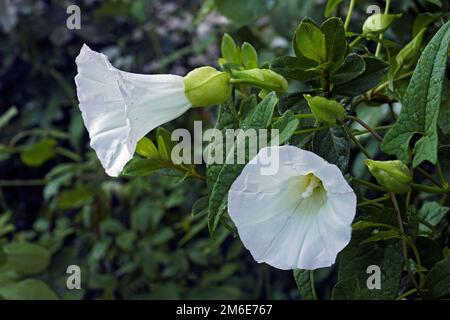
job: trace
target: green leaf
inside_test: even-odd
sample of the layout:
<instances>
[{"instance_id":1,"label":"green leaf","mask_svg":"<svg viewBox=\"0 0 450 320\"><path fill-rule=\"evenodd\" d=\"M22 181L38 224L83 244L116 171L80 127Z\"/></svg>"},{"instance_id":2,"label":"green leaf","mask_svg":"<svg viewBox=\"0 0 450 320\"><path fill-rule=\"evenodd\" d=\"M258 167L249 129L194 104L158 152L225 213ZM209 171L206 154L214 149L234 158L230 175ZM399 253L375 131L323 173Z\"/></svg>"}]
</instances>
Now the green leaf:
<instances>
[{"instance_id":1,"label":"green leaf","mask_svg":"<svg viewBox=\"0 0 450 320\"><path fill-rule=\"evenodd\" d=\"M58 208L63 210L72 209L76 209L81 207L91 202L93 198L93 192L87 188L83 187L78 187L72 190L65 191L60 194L58 198L57 205Z\"/></svg>"},{"instance_id":2,"label":"green leaf","mask_svg":"<svg viewBox=\"0 0 450 320\"><path fill-rule=\"evenodd\" d=\"M19 282L0 287L0 296L7 300L58 300L58 297L54 291L46 284L43 281L35 279L28 279Z\"/></svg>"},{"instance_id":3,"label":"green leaf","mask_svg":"<svg viewBox=\"0 0 450 320\"><path fill-rule=\"evenodd\" d=\"M239 127L239 121L236 116L236 112L235 108L233 104L234 102L230 100L219 107L218 115L215 127L217 130L221 130L224 135L226 129L235 129ZM222 170L223 164L208 164L206 172L207 172L207 180L208 194L211 194L213 186L215 185L218 176L221 170ZM255 99L249 99L242 102L243 105L248 105L247 112L251 112L253 109L253 104L257 105ZM223 145L223 142L221 141L212 141L212 147L216 144ZM226 151L224 145L224 157L226 157Z\"/></svg>"},{"instance_id":4,"label":"green leaf","mask_svg":"<svg viewBox=\"0 0 450 320\"><path fill-rule=\"evenodd\" d=\"M281 145L288 141L295 132L297 129L300 122L295 116L292 111L288 110L272 124L272 129L280 130L279 131L279 133L278 137L279 141L279 145Z\"/></svg>"},{"instance_id":5,"label":"green leaf","mask_svg":"<svg viewBox=\"0 0 450 320\"><path fill-rule=\"evenodd\" d=\"M115 238L115 242L117 246L121 249L125 251L132 250L133 248L133 244L136 239L136 233L133 231L126 231L121 233Z\"/></svg>"},{"instance_id":6,"label":"green leaf","mask_svg":"<svg viewBox=\"0 0 450 320\"><path fill-rule=\"evenodd\" d=\"M422 29L405 47L400 50L393 60L392 66L389 73L389 78L393 81L398 73L403 68L407 68L412 65L415 65L417 59L420 53L420 49L422 42L426 29Z\"/></svg>"},{"instance_id":7,"label":"green leaf","mask_svg":"<svg viewBox=\"0 0 450 320\"><path fill-rule=\"evenodd\" d=\"M215 0L216 7L220 13L231 20L239 26L247 25L254 21L275 6L275 1L271 0L248 0L244 1L238 0Z\"/></svg>"},{"instance_id":8,"label":"green leaf","mask_svg":"<svg viewBox=\"0 0 450 320\"><path fill-rule=\"evenodd\" d=\"M243 66L247 69L251 69L259 67L258 66L258 57L257 53L255 49L250 43L246 42L244 42L241 48L240 55Z\"/></svg>"},{"instance_id":9,"label":"green leaf","mask_svg":"<svg viewBox=\"0 0 450 320\"><path fill-rule=\"evenodd\" d=\"M344 130L340 126L336 126L326 130L322 130L315 133L312 144L313 146L313 152L317 154L329 162L336 165L340 168L342 172L346 172L348 170L348 166L350 157L350 152L351 144L346 135Z\"/></svg>"},{"instance_id":10,"label":"green leaf","mask_svg":"<svg viewBox=\"0 0 450 320\"><path fill-rule=\"evenodd\" d=\"M202 215L202 214L207 212L208 208L209 200L210 199L206 196L199 198L193 205L191 212L192 216Z\"/></svg>"},{"instance_id":11,"label":"green leaf","mask_svg":"<svg viewBox=\"0 0 450 320\"><path fill-rule=\"evenodd\" d=\"M232 37L229 34L225 33L222 38L221 47L221 51L223 59L224 59L229 63L240 64L241 62L240 55L240 51Z\"/></svg>"},{"instance_id":12,"label":"green leaf","mask_svg":"<svg viewBox=\"0 0 450 320\"><path fill-rule=\"evenodd\" d=\"M126 166L123 171L123 175L130 176L147 176L165 167L162 162L159 161L154 159L132 159Z\"/></svg>"},{"instance_id":13,"label":"green leaf","mask_svg":"<svg viewBox=\"0 0 450 320\"><path fill-rule=\"evenodd\" d=\"M426 222L433 226L437 226L444 218L450 209L449 207L442 206L437 202L432 201L428 201L423 204L421 208L418 212L419 217ZM422 232L430 232L431 230L425 224L420 224L419 229Z\"/></svg>"},{"instance_id":14,"label":"green leaf","mask_svg":"<svg viewBox=\"0 0 450 320\"><path fill-rule=\"evenodd\" d=\"M415 243L422 261L422 266L429 270L438 262L443 259L443 250L438 242L427 237L420 236L416 238L416 243Z\"/></svg>"},{"instance_id":15,"label":"green leaf","mask_svg":"<svg viewBox=\"0 0 450 320\"><path fill-rule=\"evenodd\" d=\"M364 72L354 79L344 84L334 87L333 93L340 95L351 97L359 96L360 95L375 87L385 76L386 72L389 68L389 64L379 59L372 57L363 57L365 64L365 68Z\"/></svg>"},{"instance_id":16,"label":"green leaf","mask_svg":"<svg viewBox=\"0 0 450 320\"><path fill-rule=\"evenodd\" d=\"M331 63L332 69L338 68L342 63L346 55L347 49L347 44L345 36L344 24L340 18L330 18L323 23L320 28L324 34L326 43L326 50L327 62Z\"/></svg>"},{"instance_id":17,"label":"green leaf","mask_svg":"<svg viewBox=\"0 0 450 320\"><path fill-rule=\"evenodd\" d=\"M397 296L400 286L403 268L403 258L401 252L400 243L383 248L374 243L364 244L360 244L364 237L353 234L351 243L342 251L338 274L338 281L333 290L333 299L344 300L369 300L373 299L380 300L388 300L393 299ZM367 272L367 268L372 265L380 266L381 276L381 290L370 290L367 286L367 279L371 276Z\"/></svg>"},{"instance_id":18,"label":"green leaf","mask_svg":"<svg viewBox=\"0 0 450 320\"><path fill-rule=\"evenodd\" d=\"M381 13L372 15L368 18L367 18L363 26L363 32L364 34L373 33L380 33L386 31L394 21L402 16L401 14L386 14Z\"/></svg>"},{"instance_id":19,"label":"green leaf","mask_svg":"<svg viewBox=\"0 0 450 320\"><path fill-rule=\"evenodd\" d=\"M263 129L267 128L270 124L272 120L274 109L278 101L277 96L275 92L270 92L257 106L244 120L242 124L242 129L246 130L247 129Z\"/></svg>"},{"instance_id":20,"label":"green leaf","mask_svg":"<svg viewBox=\"0 0 450 320\"><path fill-rule=\"evenodd\" d=\"M413 37L416 37L419 32L421 32L422 29L426 29L429 25L438 19L442 17L442 13L430 13L426 12L428 13L423 13L418 16L415 20L413 26Z\"/></svg>"},{"instance_id":21,"label":"green leaf","mask_svg":"<svg viewBox=\"0 0 450 320\"><path fill-rule=\"evenodd\" d=\"M15 231L15 227L11 220L12 215L11 211L5 211L7 212L3 212L0 216L0 238L14 231ZM1 264L1 260L2 254L1 245L0 247L0 266Z\"/></svg>"},{"instance_id":22,"label":"green leaf","mask_svg":"<svg viewBox=\"0 0 450 320\"><path fill-rule=\"evenodd\" d=\"M11 119L17 115L18 114L18 110L16 107L12 107L7 110L7 111L0 115L0 129L9 123Z\"/></svg>"},{"instance_id":23,"label":"green leaf","mask_svg":"<svg viewBox=\"0 0 450 320\"><path fill-rule=\"evenodd\" d=\"M375 231L381 228L380 225L395 227L397 224L395 211L390 208L385 208L381 210L374 207L365 207L363 216L359 218L352 226L353 230L351 240L349 244L340 254L340 261L338 273L338 282L333 291L333 299L392 299L396 297L398 293L403 272L403 267L404 263L400 243L399 241L382 246L377 243L360 243L372 236ZM367 287L367 279L371 276L367 272L367 268L372 265L380 266L381 276L381 290L369 290Z\"/></svg>"},{"instance_id":24,"label":"green leaf","mask_svg":"<svg viewBox=\"0 0 450 320\"><path fill-rule=\"evenodd\" d=\"M427 275L425 285L428 290L433 298L442 298L450 296L450 255L447 255L447 257L439 262L431 269Z\"/></svg>"},{"instance_id":25,"label":"green leaf","mask_svg":"<svg viewBox=\"0 0 450 320\"><path fill-rule=\"evenodd\" d=\"M361 244L364 244L373 242L384 241L392 239L401 238L400 234L395 230L389 230L385 231L379 231L377 232L372 236L368 238L361 242Z\"/></svg>"},{"instance_id":26,"label":"green leaf","mask_svg":"<svg viewBox=\"0 0 450 320\"><path fill-rule=\"evenodd\" d=\"M300 294L303 300L317 300L317 296L315 291L314 276L314 271L310 270L305 270L297 269L293 271L293 274Z\"/></svg>"},{"instance_id":27,"label":"green leaf","mask_svg":"<svg viewBox=\"0 0 450 320\"><path fill-rule=\"evenodd\" d=\"M322 31L311 19L305 18L300 24L294 35L294 48L296 53L299 53L308 59L315 61L319 63L325 63L327 56L326 39L325 35Z\"/></svg>"},{"instance_id":28,"label":"green leaf","mask_svg":"<svg viewBox=\"0 0 450 320\"><path fill-rule=\"evenodd\" d=\"M280 97L278 112L283 113L288 110L294 113L302 114L301 113L309 112L309 107L304 95L312 93L311 91L306 91L301 92L288 93ZM314 125L315 119L303 119L300 123L308 122L308 125Z\"/></svg>"},{"instance_id":29,"label":"green leaf","mask_svg":"<svg viewBox=\"0 0 450 320\"><path fill-rule=\"evenodd\" d=\"M21 159L23 163L29 166L33 167L37 167L42 165L56 155L56 146L57 142L53 139L44 139L32 145L27 147L21 154Z\"/></svg>"},{"instance_id":30,"label":"green leaf","mask_svg":"<svg viewBox=\"0 0 450 320\"><path fill-rule=\"evenodd\" d=\"M171 152L173 148L176 144L171 138L171 133L167 130L159 126L156 132L156 137L158 152L162 159L169 161L171 161Z\"/></svg>"},{"instance_id":31,"label":"green leaf","mask_svg":"<svg viewBox=\"0 0 450 320\"><path fill-rule=\"evenodd\" d=\"M142 138L142 139L138 141L136 148L136 153L146 158L155 158L155 159L159 158L159 153L157 148L154 144L149 138L145 137Z\"/></svg>"},{"instance_id":32,"label":"green leaf","mask_svg":"<svg viewBox=\"0 0 450 320\"><path fill-rule=\"evenodd\" d=\"M225 212L227 204L227 199L228 191L236 178L238 177L245 165L243 164L229 164L225 163L220 170L215 183L212 188L211 195L209 201L208 223L208 227L211 235L214 236L222 216ZM252 112L250 112L244 120L242 125L242 129L265 129L270 125L275 107L278 103L278 99L275 92L271 92L260 102ZM236 139L236 141L233 150L227 157L234 157L236 163L236 150L244 148L239 143L246 143L240 137L240 133Z\"/></svg>"},{"instance_id":33,"label":"green leaf","mask_svg":"<svg viewBox=\"0 0 450 320\"><path fill-rule=\"evenodd\" d=\"M3 250L6 255L7 259L7 269L11 269L16 271L19 275L30 275L40 273L46 269L50 261L50 252L43 247L35 244L24 242L12 242L7 244L3 248Z\"/></svg>"},{"instance_id":34,"label":"green leaf","mask_svg":"<svg viewBox=\"0 0 450 320\"><path fill-rule=\"evenodd\" d=\"M401 114L393 128L387 133L381 145L381 149L388 154L394 155L399 159L405 162L409 162L409 155L408 153L409 143L414 134L419 134L423 136L415 143L414 152L413 166L416 167L426 160L434 164L436 163L438 150L438 119L441 102L443 98L445 72L447 65L448 48L450 43L450 22L447 22L436 34L424 50L420 58L402 102L403 106Z\"/></svg>"},{"instance_id":35,"label":"green leaf","mask_svg":"<svg viewBox=\"0 0 450 320\"><path fill-rule=\"evenodd\" d=\"M325 10L325 16L326 18L330 17L333 12L339 4L343 2L345 0L327 0L327 2Z\"/></svg>"},{"instance_id":36,"label":"green leaf","mask_svg":"<svg viewBox=\"0 0 450 320\"><path fill-rule=\"evenodd\" d=\"M196 26L200 23L216 8L214 0L204 0L196 16L194 21L194 25Z\"/></svg>"},{"instance_id":37,"label":"green leaf","mask_svg":"<svg viewBox=\"0 0 450 320\"><path fill-rule=\"evenodd\" d=\"M340 85L351 81L362 74L365 70L365 62L363 58L357 54L351 53L346 57L344 62L331 76L331 80L334 85Z\"/></svg>"},{"instance_id":38,"label":"green leaf","mask_svg":"<svg viewBox=\"0 0 450 320\"><path fill-rule=\"evenodd\" d=\"M314 79L321 75L320 74L319 70L314 69L317 65L317 63L302 56L298 57L283 56L276 59L272 62L271 67L272 70L280 74L286 78L299 81L309 81Z\"/></svg>"}]
</instances>

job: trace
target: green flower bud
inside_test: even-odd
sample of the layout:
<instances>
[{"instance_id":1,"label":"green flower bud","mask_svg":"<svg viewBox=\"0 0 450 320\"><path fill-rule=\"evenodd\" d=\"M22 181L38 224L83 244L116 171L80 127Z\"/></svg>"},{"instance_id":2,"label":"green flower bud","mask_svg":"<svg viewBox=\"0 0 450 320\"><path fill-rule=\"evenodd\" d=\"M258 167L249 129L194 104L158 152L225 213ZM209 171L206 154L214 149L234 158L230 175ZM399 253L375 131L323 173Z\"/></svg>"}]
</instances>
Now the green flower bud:
<instances>
[{"instance_id":1,"label":"green flower bud","mask_svg":"<svg viewBox=\"0 0 450 320\"><path fill-rule=\"evenodd\" d=\"M287 92L288 87L288 82L284 77L277 73L273 71L268 69L264 69L254 68L255 69L243 70L233 70L232 73L233 78L231 83L240 84L246 84L250 85L269 91L275 91L281 93Z\"/></svg>"},{"instance_id":2,"label":"green flower bud","mask_svg":"<svg viewBox=\"0 0 450 320\"><path fill-rule=\"evenodd\" d=\"M402 14L388 14L378 13L380 14L375 14L370 16L365 22L363 26L363 32L364 34L373 33L377 33L386 31L394 21L402 16Z\"/></svg>"},{"instance_id":3,"label":"green flower bud","mask_svg":"<svg viewBox=\"0 0 450 320\"><path fill-rule=\"evenodd\" d=\"M317 96L313 97L310 95L304 95L305 99L306 99L311 110L314 116L320 121L327 124L334 124L338 121L343 121L346 113L345 108L341 104L336 101L327 99L323 97Z\"/></svg>"},{"instance_id":4,"label":"green flower bud","mask_svg":"<svg viewBox=\"0 0 450 320\"><path fill-rule=\"evenodd\" d=\"M193 107L203 107L220 104L226 101L231 95L230 75L227 73L218 71L212 67L206 66L204 67L196 68L187 74L184 79L184 87L186 95Z\"/></svg>"},{"instance_id":5,"label":"green flower bud","mask_svg":"<svg viewBox=\"0 0 450 320\"><path fill-rule=\"evenodd\" d=\"M378 183L389 191L398 194L409 192L411 188L409 184L412 180L407 166L399 160L391 161L383 161L365 160L365 163L368 168L370 172L375 178L378 182Z\"/></svg>"}]
</instances>

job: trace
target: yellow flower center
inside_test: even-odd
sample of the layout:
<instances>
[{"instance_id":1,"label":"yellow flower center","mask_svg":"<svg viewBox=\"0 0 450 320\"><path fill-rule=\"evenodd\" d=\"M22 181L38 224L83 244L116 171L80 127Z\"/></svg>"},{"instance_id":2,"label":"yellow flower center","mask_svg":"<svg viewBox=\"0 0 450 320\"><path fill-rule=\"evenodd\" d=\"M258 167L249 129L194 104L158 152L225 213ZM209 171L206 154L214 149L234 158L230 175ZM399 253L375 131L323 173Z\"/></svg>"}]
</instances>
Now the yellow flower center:
<instances>
[{"instance_id":1,"label":"yellow flower center","mask_svg":"<svg viewBox=\"0 0 450 320\"><path fill-rule=\"evenodd\" d=\"M320 192L324 190L322 183L322 181L313 174L311 173L310 173L303 177L303 179L301 189L301 197L304 199L311 197L314 193L316 193Z\"/></svg>"}]
</instances>

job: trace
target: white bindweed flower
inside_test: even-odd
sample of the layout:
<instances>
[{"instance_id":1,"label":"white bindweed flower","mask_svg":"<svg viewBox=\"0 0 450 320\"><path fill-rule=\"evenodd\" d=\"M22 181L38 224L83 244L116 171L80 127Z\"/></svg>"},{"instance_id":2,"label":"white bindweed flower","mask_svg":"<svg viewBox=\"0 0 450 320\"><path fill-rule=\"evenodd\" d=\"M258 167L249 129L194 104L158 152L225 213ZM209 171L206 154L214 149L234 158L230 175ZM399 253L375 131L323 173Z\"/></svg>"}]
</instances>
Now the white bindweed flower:
<instances>
[{"instance_id":1,"label":"white bindweed flower","mask_svg":"<svg viewBox=\"0 0 450 320\"><path fill-rule=\"evenodd\" d=\"M337 255L349 242L351 237L351 226L356 210L356 195L346 181L338 167L329 163L314 153L290 146L264 148L246 167L234 182L228 194L228 207L230 215L237 228L241 240L257 262L264 262L274 267L285 270L292 269L303 269L312 270L333 265ZM273 161L277 161L278 170L269 175L263 174L263 163L267 163L268 156Z\"/></svg>"},{"instance_id":2,"label":"white bindweed flower","mask_svg":"<svg viewBox=\"0 0 450 320\"><path fill-rule=\"evenodd\" d=\"M112 66L105 55L91 50L87 45L83 45L79 54L76 59L78 73L75 79L80 110L91 140L90 145L95 151L107 174L111 176L118 176L127 162L133 157L137 142L149 132L155 128L180 116L190 108L221 103L226 100L231 92L228 74L216 70L210 67L203 67L194 70L185 77L174 75L144 75L121 71ZM201 92L206 92L205 97L201 96Z\"/></svg>"}]
</instances>

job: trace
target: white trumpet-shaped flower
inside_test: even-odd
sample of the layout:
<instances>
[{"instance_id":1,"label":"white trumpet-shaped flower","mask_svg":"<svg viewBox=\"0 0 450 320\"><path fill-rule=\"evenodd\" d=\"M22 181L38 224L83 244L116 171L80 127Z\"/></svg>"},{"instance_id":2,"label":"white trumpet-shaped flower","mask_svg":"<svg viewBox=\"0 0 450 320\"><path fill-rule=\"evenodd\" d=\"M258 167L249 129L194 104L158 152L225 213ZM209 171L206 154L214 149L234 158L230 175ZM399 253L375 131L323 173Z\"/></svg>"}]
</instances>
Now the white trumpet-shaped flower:
<instances>
[{"instance_id":1,"label":"white trumpet-shaped flower","mask_svg":"<svg viewBox=\"0 0 450 320\"><path fill-rule=\"evenodd\" d=\"M145 75L130 73L118 70L112 66L105 55L91 50L86 44L82 48L76 59L78 73L75 79L79 104L84 122L90 136L92 148L96 151L97 155L107 174L111 176L118 176L127 162L132 158L138 141L150 131L160 125L176 118L189 109L191 105L184 92L183 77L174 75Z\"/></svg>"},{"instance_id":2,"label":"white trumpet-shaped flower","mask_svg":"<svg viewBox=\"0 0 450 320\"><path fill-rule=\"evenodd\" d=\"M210 67L203 67L194 70L185 77L174 75L148 75L138 74L121 71L112 66L105 55L91 50L87 45L83 45L79 54L76 59L78 73L75 79L79 104L84 122L91 140L91 146L95 151L107 174L111 176L118 176L127 162L133 157L137 142L149 132L155 128L180 116L190 108L221 103L228 98L231 89L228 82L229 76ZM203 98L201 92L206 92Z\"/></svg>"},{"instance_id":3,"label":"white trumpet-shaped flower","mask_svg":"<svg viewBox=\"0 0 450 320\"><path fill-rule=\"evenodd\" d=\"M337 254L349 243L351 236L351 226L356 210L356 196L339 169L314 153L291 146L265 148L245 167L240 175L234 182L228 194L228 205L229 213L237 228L241 240L257 262L264 262L274 267L285 270L292 269L304 269L311 270L332 265L335 261ZM263 164L267 164L268 160L277 162L278 169L269 174L265 174Z\"/></svg>"}]
</instances>

